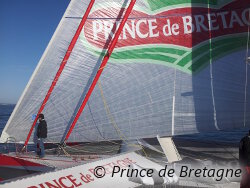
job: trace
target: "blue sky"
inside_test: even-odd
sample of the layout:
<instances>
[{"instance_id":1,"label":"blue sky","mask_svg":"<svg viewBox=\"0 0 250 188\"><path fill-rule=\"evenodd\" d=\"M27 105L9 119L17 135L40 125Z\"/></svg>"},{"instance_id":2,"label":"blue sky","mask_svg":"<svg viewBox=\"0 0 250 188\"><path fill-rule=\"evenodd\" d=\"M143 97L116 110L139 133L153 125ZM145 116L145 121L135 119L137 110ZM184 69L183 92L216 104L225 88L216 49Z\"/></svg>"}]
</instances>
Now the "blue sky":
<instances>
[{"instance_id":1,"label":"blue sky","mask_svg":"<svg viewBox=\"0 0 250 188\"><path fill-rule=\"evenodd\" d=\"M11 103L15 104L20 96L40 59L61 18L63 15L70 1L71 0L0 0L0 103Z\"/></svg>"}]
</instances>

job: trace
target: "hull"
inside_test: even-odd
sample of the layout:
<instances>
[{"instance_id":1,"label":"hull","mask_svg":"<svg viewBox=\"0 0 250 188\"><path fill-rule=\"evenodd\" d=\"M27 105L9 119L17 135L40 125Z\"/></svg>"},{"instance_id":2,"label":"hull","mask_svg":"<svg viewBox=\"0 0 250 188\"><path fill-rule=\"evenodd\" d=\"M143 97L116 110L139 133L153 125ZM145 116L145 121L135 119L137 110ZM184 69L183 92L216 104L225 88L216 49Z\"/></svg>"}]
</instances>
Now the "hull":
<instances>
[{"instance_id":1,"label":"hull","mask_svg":"<svg viewBox=\"0 0 250 188\"><path fill-rule=\"evenodd\" d=\"M36 162L33 162L28 159L20 158L22 156L14 156L2 154L0 154L0 180L3 181L20 177L32 174L37 173L45 172L54 169Z\"/></svg>"}]
</instances>

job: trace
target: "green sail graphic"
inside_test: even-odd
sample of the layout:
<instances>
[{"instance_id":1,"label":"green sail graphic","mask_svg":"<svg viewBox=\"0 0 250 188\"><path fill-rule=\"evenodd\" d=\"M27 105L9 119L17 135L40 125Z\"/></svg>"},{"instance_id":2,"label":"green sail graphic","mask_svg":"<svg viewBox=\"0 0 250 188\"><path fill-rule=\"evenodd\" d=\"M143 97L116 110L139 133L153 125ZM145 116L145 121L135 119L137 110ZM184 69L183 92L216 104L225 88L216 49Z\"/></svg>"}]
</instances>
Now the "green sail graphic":
<instances>
[{"instance_id":1,"label":"green sail graphic","mask_svg":"<svg viewBox=\"0 0 250 188\"><path fill-rule=\"evenodd\" d=\"M115 49L110 58L112 63L127 63L125 64L134 63L144 63L157 64L176 68L184 72L191 74L197 73L208 65L216 60L229 54L246 48L247 35L245 30L239 30L242 32L237 34L238 30L242 27L243 23L238 23L235 17L231 16L234 21L231 28L225 28L225 32L217 33L211 29L209 37L205 35L201 36L196 30L191 35L192 40L197 39L202 42L191 44L194 46L188 46L188 47L181 43L171 44L167 44L166 41L161 42L160 40L155 43L134 44L128 40L127 46L119 47ZM153 11L159 9L160 14L165 11L167 16L167 6L180 5L179 7L186 7L193 6L197 8L204 7L210 8L209 4L219 8L234 1L230 0L212 0L208 1L202 0L179 0L175 1L171 0L170 1L160 0L147 0L148 4ZM105 52L102 52L85 38L84 33L80 37L85 47L97 56L103 56ZM160 30L164 26L159 26ZM204 37L201 41L199 37ZM182 39L172 39L181 41ZM176 22L171 21L172 25ZM179 36L170 36L174 38ZM161 39L165 41L170 39ZM151 13L152 17L155 13ZM212 40L208 38L212 36ZM180 8L173 8L177 10ZM221 22L216 24L222 24ZM189 35L184 37L190 37ZM158 21L162 24L163 22ZM205 16L205 14L201 16Z\"/></svg>"},{"instance_id":2,"label":"green sail graphic","mask_svg":"<svg viewBox=\"0 0 250 188\"><path fill-rule=\"evenodd\" d=\"M163 0L147 0L149 6L152 11L159 9L170 6L174 6L190 4L190 6L201 5L209 5L219 7L223 6L233 1L231 0L221 0L223 1L217 0L167 0L169 1Z\"/></svg>"},{"instance_id":3,"label":"green sail graphic","mask_svg":"<svg viewBox=\"0 0 250 188\"><path fill-rule=\"evenodd\" d=\"M247 44L246 43L246 36L245 34L233 37L222 37L215 39L210 40L200 44L190 49L189 50L180 46L177 48L176 46L160 47L153 47L129 49L121 51L114 50L111 56L112 62L117 63L130 63L125 60L132 60L134 61L139 60L143 60L144 63L158 64L166 66L171 66L176 68L184 72L191 74L196 73L206 67L209 63L214 61L226 55L237 51L245 48ZM95 51L96 54L104 56L106 54Z\"/></svg>"}]
</instances>

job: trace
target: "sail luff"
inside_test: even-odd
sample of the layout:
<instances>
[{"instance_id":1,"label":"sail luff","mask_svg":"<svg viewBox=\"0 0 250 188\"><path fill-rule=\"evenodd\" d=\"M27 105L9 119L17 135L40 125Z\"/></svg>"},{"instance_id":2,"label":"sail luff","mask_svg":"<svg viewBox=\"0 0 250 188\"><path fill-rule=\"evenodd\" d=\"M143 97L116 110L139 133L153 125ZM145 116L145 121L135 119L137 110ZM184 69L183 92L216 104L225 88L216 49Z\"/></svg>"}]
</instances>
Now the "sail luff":
<instances>
[{"instance_id":1,"label":"sail luff","mask_svg":"<svg viewBox=\"0 0 250 188\"><path fill-rule=\"evenodd\" d=\"M9 135L6 131L9 126L10 126L11 122L13 119L19 107L20 106L23 99L36 75L42 64L44 59L45 59L48 52L54 40L55 39L58 32L61 27L63 21L61 20L54 33L51 39L42 56L40 60L30 78L27 84L18 101L12 113L6 124L6 125L3 130L1 134L0 141L0 143L4 143L7 139L9 136ZM64 13L63 17L65 17L66 14L67 16L67 9ZM68 7L70 7L71 3L71 1L69 5Z\"/></svg>"},{"instance_id":2,"label":"sail luff","mask_svg":"<svg viewBox=\"0 0 250 188\"><path fill-rule=\"evenodd\" d=\"M63 59L51 85L46 95L40 108L39 109L37 114L43 113L42 112L53 90L56 85L57 81L58 81L61 74L64 68L67 63L73 49L75 45L77 40L79 37L84 25L91 10L95 1L96 0L91 0L87 9L82 19L70 44L67 50ZM31 136L33 130L35 126L38 119L38 116L36 116L35 120L34 120L32 125L25 142L24 146L27 146L29 140Z\"/></svg>"},{"instance_id":3,"label":"sail luff","mask_svg":"<svg viewBox=\"0 0 250 188\"><path fill-rule=\"evenodd\" d=\"M107 51L106 55L105 55L98 71L97 72L95 77L82 103L82 104L79 109L65 137L64 141L68 140L68 139L76 124L83 110L87 103L89 98L97 83L109 59L114 49L119 37L128 18L136 2L136 0L131 0L131 1L124 16L114 37Z\"/></svg>"}]
</instances>

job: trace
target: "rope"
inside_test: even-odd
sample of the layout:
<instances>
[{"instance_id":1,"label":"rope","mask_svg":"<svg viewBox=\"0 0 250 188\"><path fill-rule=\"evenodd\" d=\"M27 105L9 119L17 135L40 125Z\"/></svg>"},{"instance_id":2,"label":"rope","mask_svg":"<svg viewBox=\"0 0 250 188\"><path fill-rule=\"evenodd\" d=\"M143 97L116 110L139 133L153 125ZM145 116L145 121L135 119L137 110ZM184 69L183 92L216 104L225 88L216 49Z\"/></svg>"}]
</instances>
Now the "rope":
<instances>
[{"instance_id":1,"label":"rope","mask_svg":"<svg viewBox=\"0 0 250 188\"><path fill-rule=\"evenodd\" d=\"M27 158L31 159L35 159L37 158L24 157L19 154L23 152L22 147L19 151L17 146L19 145L16 143L16 141L15 137L8 137L5 143L6 144L8 144L9 141L13 141L15 145L16 151L16 156L14 156L20 159ZM68 152L63 149L65 148L61 148L64 152L66 156L70 156L70 154L66 153ZM56 166L46 163L45 165L55 168ZM34 152L35 151L32 151L28 152L27 149L25 153L28 154L30 154ZM53 161L53 159L47 159L45 160L52 161ZM57 145L56 143L55 145Z\"/></svg>"},{"instance_id":2,"label":"rope","mask_svg":"<svg viewBox=\"0 0 250 188\"><path fill-rule=\"evenodd\" d=\"M73 156L68 152L67 152L65 148L69 148L74 150L76 151L95 154L98 152L94 151L93 151L81 149L66 145L66 143L60 144L53 143L54 142L48 139L47 140L49 141L53 144L59 147L57 148L61 150L62 150L66 156L71 157ZM100 151L101 149L103 153L110 153L114 151L118 151L114 149L106 151L103 150L104 147L100 147ZM83 144L78 144L75 146L80 146ZM88 144L89 143L84 143L84 145ZM116 142L111 142L114 143ZM89 144L91 144L90 142ZM117 142L116 144L118 144Z\"/></svg>"},{"instance_id":3,"label":"rope","mask_svg":"<svg viewBox=\"0 0 250 188\"><path fill-rule=\"evenodd\" d=\"M98 81L98 87L99 87L102 99L102 101L103 101L106 112L111 122L115 129L121 140L125 141L125 143L127 143L127 139L123 133L121 131L117 125L111 113L105 98L104 95L102 87L100 81Z\"/></svg>"},{"instance_id":4,"label":"rope","mask_svg":"<svg viewBox=\"0 0 250 188\"><path fill-rule=\"evenodd\" d=\"M98 87L99 87L102 99L105 109L106 113L107 114L109 119L110 119L111 123L115 129L117 133L121 140L125 142L127 144L134 147L138 147L139 146L142 150L146 157L147 157L147 153L145 151L143 146L139 144L140 145L130 144L128 143L128 139L126 137L119 128L118 125L117 125L115 120L110 111L109 107L105 98L104 95L102 87L100 81L98 81Z\"/></svg>"},{"instance_id":5,"label":"rope","mask_svg":"<svg viewBox=\"0 0 250 188\"><path fill-rule=\"evenodd\" d=\"M82 149L78 149L71 146L67 146L67 147L72 149L76 151L80 151L88 153L95 153L97 152L91 151L90 151ZM109 150L107 151L101 151L105 153L110 153L116 150Z\"/></svg>"},{"instance_id":6,"label":"rope","mask_svg":"<svg viewBox=\"0 0 250 188\"><path fill-rule=\"evenodd\" d=\"M98 127L97 126L93 116L92 111L90 107L89 102L87 102L88 107L91 115L91 117L93 121L94 125L103 139L105 139L103 135L101 133Z\"/></svg>"}]
</instances>

